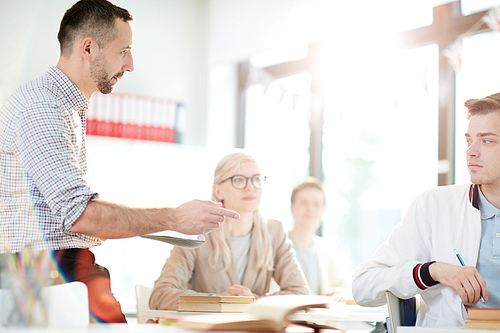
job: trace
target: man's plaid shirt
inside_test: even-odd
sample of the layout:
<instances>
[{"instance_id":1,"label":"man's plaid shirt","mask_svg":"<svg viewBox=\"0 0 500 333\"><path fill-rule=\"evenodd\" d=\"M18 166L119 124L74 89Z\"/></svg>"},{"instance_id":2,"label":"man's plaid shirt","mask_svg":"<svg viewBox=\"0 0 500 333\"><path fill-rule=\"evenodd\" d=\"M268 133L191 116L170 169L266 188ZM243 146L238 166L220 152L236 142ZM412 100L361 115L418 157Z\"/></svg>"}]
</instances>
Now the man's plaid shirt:
<instances>
[{"instance_id":1,"label":"man's plaid shirt","mask_svg":"<svg viewBox=\"0 0 500 333\"><path fill-rule=\"evenodd\" d=\"M69 232L70 228L86 207L87 201L98 199L98 194L90 189L86 181L85 115L89 102L64 73L52 65L46 75L24 85L7 101L0 111L0 252L18 252L25 248L36 250L74 248L86 248L100 244L100 238Z\"/></svg>"}]
</instances>

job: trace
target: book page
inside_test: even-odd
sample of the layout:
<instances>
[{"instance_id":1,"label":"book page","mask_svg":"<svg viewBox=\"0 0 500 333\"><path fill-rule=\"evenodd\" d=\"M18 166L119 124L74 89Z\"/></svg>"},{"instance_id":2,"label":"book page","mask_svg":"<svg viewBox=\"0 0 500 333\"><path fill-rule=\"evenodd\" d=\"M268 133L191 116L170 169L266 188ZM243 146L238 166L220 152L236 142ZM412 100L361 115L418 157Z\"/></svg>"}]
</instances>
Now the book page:
<instances>
[{"instance_id":1,"label":"book page","mask_svg":"<svg viewBox=\"0 0 500 333\"><path fill-rule=\"evenodd\" d=\"M247 331L279 331L284 328L273 320L257 319L247 313L225 313L221 316L214 313L207 315L204 314L200 315L193 315L187 316L177 321L176 326L184 328L202 330L223 330L240 331L238 330Z\"/></svg>"},{"instance_id":2,"label":"book page","mask_svg":"<svg viewBox=\"0 0 500 333\"><path fill-rule=\"evenodd\" d=\"M331 296L307 295L274 295L261 298L255 301L253 305L250 306L246 312L260 319L270 319L286 327L287 321L287 317L291 314L300 310L311 308L327 308L331 300Z\"/></svg>"}]
</instances>

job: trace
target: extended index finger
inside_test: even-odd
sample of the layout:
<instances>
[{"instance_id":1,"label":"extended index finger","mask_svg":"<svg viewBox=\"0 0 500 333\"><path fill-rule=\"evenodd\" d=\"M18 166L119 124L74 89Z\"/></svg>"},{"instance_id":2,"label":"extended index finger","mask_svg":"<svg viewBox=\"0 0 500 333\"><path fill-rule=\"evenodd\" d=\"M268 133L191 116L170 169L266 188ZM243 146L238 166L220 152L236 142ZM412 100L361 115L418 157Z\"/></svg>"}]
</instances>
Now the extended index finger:
<instances>
[{"instance_id":1,"label":"extended index finger","mask_svg":"<svg viewBox=\"0 0 500 333\"><path fill-rule=\"evenodd\" d=\"M198 200L201 202L206 204L210 206L209 212L212 214L221 216L225 216L236 219L239 219L240 217L239 213L236 212L228 209L222 208L222 204L221 202L217 202L205 200Z\"/></svg>"},{"instance_id":2,"label":"extended index finger","mask_svg":"<svg viewBox=\"0 0 500 333\"><path fill-rule=\"evenodd\" d=\"M215 207L210 207L209 210L210 213L214 215L230 217L230 218L239 219L240 217L239 213L236 212L228 209Z\"/></svg>"},{"instance_id":3,"label":"extended index finger","mask_svg":"<svg viewBox=\"0 0 500 333\"><path fill-rule=\"evenodd\" d=\"M216 209L218 212L215 214L228 217L236 219L239 219L240 217L239 213L236 212L228 209L222 208Z\"/></svg>"}]
</instances>

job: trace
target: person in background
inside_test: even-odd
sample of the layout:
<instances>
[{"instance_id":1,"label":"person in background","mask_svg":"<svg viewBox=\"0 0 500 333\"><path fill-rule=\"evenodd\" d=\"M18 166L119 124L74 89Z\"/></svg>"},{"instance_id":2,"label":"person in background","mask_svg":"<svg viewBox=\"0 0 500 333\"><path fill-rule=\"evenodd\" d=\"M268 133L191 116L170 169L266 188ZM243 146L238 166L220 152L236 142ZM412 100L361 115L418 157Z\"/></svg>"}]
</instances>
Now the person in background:
<instances>
[{"instance_id":1,"label":"person in background","mask_svg":"<svg viewBox=\"0 0 500 333\"><path fill-rule=\"evenodd\" d=\"M162 270L160 277L156 280L150 299L150 308L170 310L175 309L180 295L246 295L258 298L268 294L272 277L282 289L274 294L309 294L308 286L295 255L292 244L279 221L265 218L259 208L263 189L266 179L255 159L244 151L240 150L229 154L220 160L214 172L212 200L222 203L225 208L238 212L241 217L237 220L228 218L221 227L208 235L205 244L199 248L193 249L174 247Z\"/></svg>"},{"instance_id":2,"label":"person in background","mask_svg":"<svg viewBox=\"0 0 500 333\"><path fill-rule=\"evenodd\" d=\"M93 318L100 322L127 322L120 306L111 292L109 271L95 262L95 258L89 248L99 245L103 239L131 237L166 230L172 230L187 234L202 234L217 228L226 216L236 219L239 215L221 207L220 203L194 200L174 208L139 209L100 200L98 193L90 189L86 181L87 162L86 157L86 113L92 93L110 94L125 72L134 71L132 52L134 19L128 11L105 0L82 0L75 3L63 16L58 35L60 54L57 66L52 66L45 75L20 87L0 111L0 253L19 253L23 251L50 251L66 282L80 281L86 284L89 292L89 307ZM0 274L10 274L5 269Z\"/></svg>"},{"instance_id":3,"label":"person in background","mask_svg":"<svg viewBox=\"0 0 500 333\"><path fill-rule=\"evenodd\" d=\"M316 178L312 177L308 177L304 182L298 185L293 189L291 197L291 210L294 220L294 224L293 228L289 233L289 237L293 242L297 257L300 263L308 282L311 292L315 294L326 295L331 295L337 292L344 292L346 287L349 285L345 267L339 267L338 262L342 262L336 247L329 243L323 238L317 235L317 233L321 226L323 214L325 210L325 193L321 182Z\"/></svg>"},{"instance_id":4,"label":"person in background","mask_svg":"<svg viewBox=\"0 0 500 333\"><path fill-rule=\"evenodd\" d=\"M425 303L417 314L416 325L437 327L442 326L456 327L464 326L467 315L465 306L486 307L500 307L500 187L500 93L478 99L472 99L465 102L469 122L465 138L467 144L466 155L467 164L472 184L443 186L427 191L416 199L401 222L370 259L357 266L352 287L355 301L364 306L384 305L386 289L403 300L419 294Z\"/></svg>"}]
</instances>

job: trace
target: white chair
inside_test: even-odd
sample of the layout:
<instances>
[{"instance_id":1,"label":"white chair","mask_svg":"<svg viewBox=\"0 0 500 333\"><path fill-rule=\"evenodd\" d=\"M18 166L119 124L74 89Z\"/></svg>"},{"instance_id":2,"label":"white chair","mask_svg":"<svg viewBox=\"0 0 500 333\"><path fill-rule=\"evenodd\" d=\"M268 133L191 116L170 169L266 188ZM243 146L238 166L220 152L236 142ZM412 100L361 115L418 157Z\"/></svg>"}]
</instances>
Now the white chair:
<instances>
[{"instance_id":1,"label":"white chair","mask_svg":"<svg viewBox=\"0 0 500 333\"><path fill-rule=\"evenodd\" d=\"M136 299L137 317L138 323L145 323L150 317L144 316L144 311L146 311L150 310L149 305L149 300L152 290L153 289L139 284L136 284L135 287Z\"/></svg>"},{"instance_id":2,"label":"white chair","mask_svg":"<svg viewBox=\"0 0 500 333\"><path fill-rule=\"evenodd\" d=\"M89 324L89 309L88 290L86 284L76 281L68 283L46 287L41 290L42 299L46 300L48 316L48 321L49 325L69 326L80 326Z\"/></svg>"},{"instance_id":3,"label":"white chair","mask_svg":"<svg viewBox=\"0 0 500 333\"><path fill-rule=\"evenodd\" d=\"M47 314L47 321L49 326L84 326L89 324L89 315L88 292L86 285L81 282L72 282L63 284L45 287L41 288L41 298L46 308ZM14 305L14 301L13 296L10 290L4 289L0 291L0 325L5 325Z\"/></svg>"},{"instance_id":4,"label":"white chair","mask_svg":"<svg viewBox=\"0 0 500 333\"><path fill-rule=\"evenodd\" d=\"M397 328L401 326L415 326L416 316L419 309L419 302L417 302L417 297L413 297L409 299L404 300L399 298L389 291L386 291L386 298L388 310L389 317L387 319L386 324L388 333L397 333Z\"/></svg>"},{"instance_id":5,"label":"white chair","mask_svg":"<svg viewBox=\"0 0 500 333\"><path fill-rule=\"evenodd\" d=\"M176 316L178 313L174 310L154 310L150 309L149 304L149 300L152 290L153 289L139 284L135 284L136 299L137 319L138 323L146 323L150 319L154 321L158 321L161 317L169 317Z\"/></svg>"}]
</instances>

